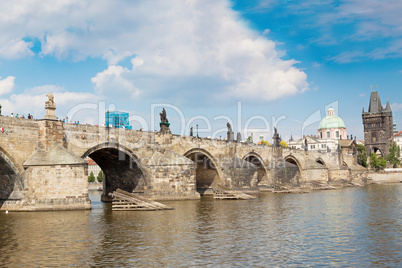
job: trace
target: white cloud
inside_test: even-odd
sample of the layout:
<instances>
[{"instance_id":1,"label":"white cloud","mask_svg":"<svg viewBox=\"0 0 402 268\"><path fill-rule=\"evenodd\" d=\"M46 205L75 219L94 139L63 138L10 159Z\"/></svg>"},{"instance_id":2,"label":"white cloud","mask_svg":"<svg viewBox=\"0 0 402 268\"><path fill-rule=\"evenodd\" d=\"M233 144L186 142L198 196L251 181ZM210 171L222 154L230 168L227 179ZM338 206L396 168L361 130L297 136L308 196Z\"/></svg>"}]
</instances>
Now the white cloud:
<instances>
[{"instance_id":1,"label":"white cloud","mask_svg":"<svg viewBox=\"0 0 402 268\"><path fill-rule=\"evenodd\" d=\"M130 71L126 68L121 67L123 66L110 65L107 69L99 73L94 77L91 80L94 85L96 93L101 94L108 94L106 93L117 95L123 95L124 97L128 95L134 97L138 95L139 91L129 80L124 77L128 75Z\"/></svg>"},{"instance_id":2,"label":"white cloud","mask_svg":"<svg viewBox=\"0 0 402 268\"><path fill-rule=\"evenodd\" d=\"M230 1L201 0L143 1L115 1L107 0L99 1L79 0L63 1L39 0L27 2L17 0L0 4L0 47L0 56L6 56L1 47L9 48L8 43L12 40L23 42L20 49L13 55L28 55L26 48L33 44L23 41L25 37L37 38L42 44L41 55L76 61L84 60L89 57L108 60L109 67L92 78L96 93L125 93L132 97L143 93L153 95L163 92L165 96L186 95L189 89L198 88L197 94L205 93L209 97L230 96L237 99L272 100L305 92L308 87L306 74L294 66L298 62L291 60L282 60L283 52L278 52L274 42L247 27L238 14L232 10ZM129 69L119 66L120 61L131 56L133 68Z\"/></svg>"},{"instance_id":3,"label":"white cloud","mask_svg":"<svg viewBox=\"0 0 402 268\"><path fill-rule=\"evenodd\" d=\"M402 103L394 103L392 104L391 105L391 110L395 112L398 111L402 111Z\"/></svg>"},{"instance_id":4,"label":"white cloud","mask_svg":"<svg viewBox=\"0 0 402 268\"><path fill-rule=\"evenodd\" d=\"M12 91L14 87L15 76L8 76L7 78L1 79L1 76L0 79L0 96L8 93Z\"/></svg>"},{"instance_id":5,"label":"white cloud","mask_svg":"<svg viewBox=\"0 0 402 268\"><path fill-rule=\"evenodd\" d=\"M33 114L35 118L42 118L45 114L45 103L47 99L46 94L38 93L37 88L33 88L32 90L28 90L22 94L13 94L8 98L0 99L0 103L2 104L2 115L10 115L11 113L28 116L28 113ZM61 119L65 118L69 111L79 104L92 103L97 104L100 99L99 96L89 93L68 92L64 90L63 92L57 92L53 93L56 104L56 115ZM84 118L88 117L88 110L85 110L85 112L77 113L77 118ZM46 88L54 88L62 89L58 86L47 85ZM95 120L97 112L93 110L92 114L95 114Z\"/></svg>"}]
</instances>

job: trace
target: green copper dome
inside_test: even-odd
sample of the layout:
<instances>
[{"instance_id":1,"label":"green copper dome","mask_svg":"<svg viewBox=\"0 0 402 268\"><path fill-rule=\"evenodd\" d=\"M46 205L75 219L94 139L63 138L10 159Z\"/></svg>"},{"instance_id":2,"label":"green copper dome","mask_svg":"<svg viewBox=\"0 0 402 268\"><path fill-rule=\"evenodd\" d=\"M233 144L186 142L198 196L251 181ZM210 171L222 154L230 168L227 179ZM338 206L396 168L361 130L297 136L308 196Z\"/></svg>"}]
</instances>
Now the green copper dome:
<instances>
[{"instance_id":1,"label":"green copper dome","mask_svg":"<svg viewBox=\"0 0 402 268\"><path fill-rule=\"evenodd\" d=\"M344 123L342 119L335 115L335 113L334 109L330 108L328 111L328 114L330 114L323 119L321 121L318 130L322 129L341 128L346 128Z\"/></svg>"}]
</instances>

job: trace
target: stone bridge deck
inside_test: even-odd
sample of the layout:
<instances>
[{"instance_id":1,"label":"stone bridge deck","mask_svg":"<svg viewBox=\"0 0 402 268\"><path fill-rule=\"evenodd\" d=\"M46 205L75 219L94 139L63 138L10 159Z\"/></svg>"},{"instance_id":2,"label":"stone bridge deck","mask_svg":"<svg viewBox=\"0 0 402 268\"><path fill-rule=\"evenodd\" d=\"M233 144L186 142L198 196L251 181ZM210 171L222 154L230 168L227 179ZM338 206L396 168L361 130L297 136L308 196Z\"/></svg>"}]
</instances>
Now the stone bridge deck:
<instances>
[{"instance_id":1,"label":"stone bridge deck","mask_svg":"<svg viewBox=\"0 0 402 268\"><path fill-rule=\"evenodd\" d=\"M0 116L0 124L3 130L0 134L0 200L2 200L1 210L89 209L90 205L88 198L87 165L85 158L90 157L101 167L105 175L103 200L108 201L108 194L118 188L144 195L153 199L181 199L198 198L214 185L220 185L230 188L252 192L258 191L259 186L271 187L276 183L298 186L307 186L311 181L358 180L367 176L365 169L357 165L353 156L341 153L328 153L308 152L268 146L168 134L84 125L68 124L53 120L33 120L4 117Z\"/></svg>"}]
</instances>

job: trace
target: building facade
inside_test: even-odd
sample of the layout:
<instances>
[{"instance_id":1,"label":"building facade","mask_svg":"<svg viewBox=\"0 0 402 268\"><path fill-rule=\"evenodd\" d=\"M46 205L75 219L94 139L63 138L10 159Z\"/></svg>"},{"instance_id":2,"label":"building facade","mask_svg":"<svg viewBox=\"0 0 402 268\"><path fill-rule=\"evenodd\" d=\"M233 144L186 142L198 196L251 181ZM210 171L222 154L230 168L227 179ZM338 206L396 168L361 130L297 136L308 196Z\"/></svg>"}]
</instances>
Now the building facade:
<instances>
[{"instance_id":1,"label":"building facade","mask_svg":"<svg viewBox=\"0 0 402 268\"><path fill-rule=\"evenodd\" d=\"M373 152L384 156L389 153L389 149L392 145L393 141L393 118L391 109L388 100L385 109L381 104L380 98L377 90L371 93L369 107L366 113L363 107L362 116L364 131L364 139L367 150L368 156Z\"/></svg>"},{"instance_id":2,"label":"building facade","mask_svg":"<svg viewBox=\"0 0 402 268\"><path fill-rule=\"evenodd\" d=\"M288 145L288 147L294 149L305 150L306 145L307 145L307 149L308 151L329 152L335 152L338 148L338 140L329 138L321 139L315 135L307 135L309 136L305 136L301 139L295 141L291 140L289 140Z\"/></svg>"},{"instance_id":3,"label":"building facade","mask_svg":"<svg viewBox=\"0 0 402 268\"><path fill-rule=\"evenodd\" d=\"M328 111L328 115L322 119L317 130L318 135L313 135L303 136L303 138L295 141L293 139L289 140L288 144L290 148L298 149L303 150L323 152L333 152L340 151L342 147L348 147L353 142L353 138L348 139L346 127L343 120L339 117L335 115L335 110L331 107Z\"/></svg>"},{"instance_id":4,"label":"building facade","mask_svg":"<svg viewBox=\"0 0 402 268\"><path fill-rule=\"evenodd\" d=\"M88 176L92 171L96 179L98 175L101 170L101 169L97 163L93 160L89 158L84 159L87 161L88 165Z\"/></svg>"}]
</instances>

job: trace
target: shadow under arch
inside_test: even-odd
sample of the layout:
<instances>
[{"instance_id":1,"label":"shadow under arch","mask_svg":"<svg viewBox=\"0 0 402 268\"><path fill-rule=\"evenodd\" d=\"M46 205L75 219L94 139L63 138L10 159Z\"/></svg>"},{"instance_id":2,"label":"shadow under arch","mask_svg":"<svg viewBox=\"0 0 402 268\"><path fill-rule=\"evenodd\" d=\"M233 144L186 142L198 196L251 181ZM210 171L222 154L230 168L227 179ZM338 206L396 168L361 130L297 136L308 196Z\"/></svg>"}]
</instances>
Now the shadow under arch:
<instances>
[{"instance_id":1,"label":"shadow under arch","mask_svg":"<svg viewBox=\"0 0 402 268\"><path fill-rule=\"evenodd\" d=\"M3 201L8 200L18 200L22 198L22 192L24 188L23 182L22 175L21 175L23 171L15 164L16 162L4 149L0 147L0 208Z\"/></svg>"},{"instance_id":2,"label":"shadow under arch","mask_svg":"<svg viewBox=\"0 0 402 268\"><path fill-rule=\"evenodd\" d=\"M301 177L301 172L302 168L300 163L297 159L297 158L292 155L289 155L284 158L285 162L285 170L286 176L284 176L284 181L282 181L282 183L296 185L300 185Z\"/></svg>"},{"instance_id":3,"label":"shadow under arch","mask_svg":"<svg viewBox=\"0 0 402 268\"><path fill-rule=\"evenodd\" d=\"M131 193L142 194L147 195L147 187L149 184L149 176L145 169L142 167L138 158L134 153L127 148L117 143L104 143L95 146L87 150L81 157L84 159L88 157L95 161L102 170L104 175L102 201L109 202L113 199L109 195L109 193L114 191L118 188Z\"/></svg>"},{"instance_id":4,"label":"shadow under arch","mask_svg":"<svg viewBox=\"0 0 402 268\"><path fill-rule=\"evenodd\" d=\"M224 185L224 176L218 162L207 150L199 148L193 148L185 153L184 156L190 159L196 163L196 185L197 191L200 195L213 194L207 189L211 189L213 185Z\"/></svg>"},{"instance_id":5,"label":"shadow under arch","mask_svg":"<svg viewBox=\"0 0 402 268\"><path fill-rule=\"evenodd\" d=\"M261 182L263 182L268 185L272 185L272 178L270 178L269 173L270 175L267 165L265 165L263 160L261 156L257 153L253 152L248 152L242 159L251 163L257 166L257 185Z\"/></svg>"}]
</instances>

